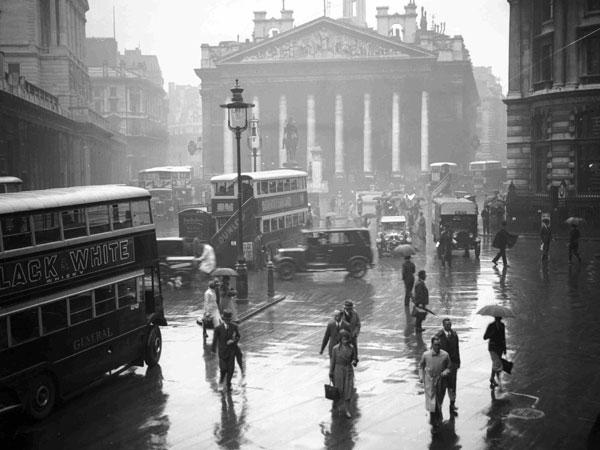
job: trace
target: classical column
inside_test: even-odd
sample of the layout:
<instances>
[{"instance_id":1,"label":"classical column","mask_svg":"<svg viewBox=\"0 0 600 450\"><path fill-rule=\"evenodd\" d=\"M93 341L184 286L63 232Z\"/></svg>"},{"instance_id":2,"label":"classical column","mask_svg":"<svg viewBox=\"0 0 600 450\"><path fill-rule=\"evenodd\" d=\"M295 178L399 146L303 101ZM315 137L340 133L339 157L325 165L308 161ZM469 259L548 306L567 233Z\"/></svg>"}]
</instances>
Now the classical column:
<instances>
[{"instance_id":1,"label":"classical column","mask_svg":"<svg viewBox=\"0 0 600 450\"><path fill-rule=\"evenodd\" d=\"M57 16L59 18L58 31L61 45L65 45L68 41L67 36L68 36L67 21L67 16L68 18L67 11L66 0L56 0L55 7L58 9Z\"/></svg>"},{"instance_id":2,"label":"classical column","mask_svg":"<svg viewBox=\"0 0 600 450\"><path fill-rule=\"evenodd\" d=\"M50 0L49 4L50 8L50 38L49 47L56 47L58 44L58 34L56 6L56 0Z\"/></svg>"},{"instance_id":3,"label":"classical column","mask_svg":"<svg viewBox=\"0 0 600 450\"><path fill-rule=\"evenodd\" d=\"M565 44L565 15L564 2L561 0L553 2L554 12L554 40L553 47L554 51L553 70L553 83L554 87L563 87L565 80L565 53L562 49Z\"/></svg>"},{"instance_id":4,"label":"classical column","mask_svg":"<svg viewBox=\"0 0 600 450\"><path fill-rule=\"evenodd\" d=\"M571 45L565 49L566 53L566 65L567 69L566 82L566 86L575 87L579 85L579 76L578 74L579 66L577 58L577 53L578 45ZM566 28L566 42L571 43L577 41L577 28L575 24L579 23L578 12L579 2L570 1L566 3L567 24L571 24Z\"/></svg>"},{"instance_id":5,"label":"classical column","mask_svg":"<svg viewBox=\"0 0 600 450\"><path fill-rule=\"evenodd\" d=\"M421 117L421 172L429 172L429 122L428 113L428 91L423 90L422 94Z\"/></svg>"},{"instance_id":6,"label":"classical column","mask_svg":"<svg viewBox=\"0 0 600 450\"><path fill-rule=\"evenodd\" d=\"M223 156L224 160L223 169L223 173L234 173L234 166L233 133L229 130L228 125L228 109L224 107L223 138ZM226 98L224 104L228 104L231 100L230 98Z\"/></svg>"},{"instance_id":7,"label":"classical column","mask_svg":"<svg viewBox=\"0 0 600 450\"><path fill-rule=\"evenodd\" d=\"M316 124L315 115L315 99L313 94L309 94L307 97L307 157L307 161L312 161L312 154L311 152L315 145L315 122Z\"/></svg>"},{"instance_id":8,"label":"classical column","mask_svg":"<svg viewBox=\"0 0 600 450\"><path fill-rule=\"evenodd\" d=\"M344 177L344 160L343 151L344 147L343 136L343 100L341 94L336 94L335 107L335 146L334 144L335 152L335 176L340 178Z\"/></svg>"},{"instance_id":9,"label":"classical column","mask_svg":"<svg viewBox=\"0 0 600 450\"><path fill-rule=\"evenodd\" d=\"M510 6L509 31L509 76L508 97L513 93L513 95L520 95L521 87L520 81L522 76L521 71L521 32L520 7L519 0L509 0Z\"/></svg>"},{"instance_id":10,"label":"classical column","mask_svg":"<svg viewBox=\"0 0 600 450\"><path fill-rule=\"evenodd\" d=\"M279 167L282 168L283 164L287 162L287 156L285 148L283 144L285 123L287 119L287 102L286 95L282 94L279 100L279 143L278 141L279 149Z\"/></svg>"},{"instance_id":11,"label":"classical column","mask_svg":"<svg viewBox=\"0 0 600 450\"><path fill-rule=\"evenodd\" d=\"M262 170L262 149L260 143L260 129L261 125L260 120L260 105L258 96L254 96L252 103L256 106L250 110L254 117L259 120L258 126L259 142L259 146L256 158L256 171L258 172ZM253 156L252 161L251 167L255 166L254 165Z\"/></svg>"},{"instance_id":12,"label":"classical column","mask_svg":"<svg viewBox=\"0 0 600 450\"><path fill-rule=\"evenodd\" d=\"M400 115L399 94L394 91L392 101L392 175L400 175Z\"/></svg>"},{"instance_id":13,"label":"classical column","mask_svg":"<svg viewBox=\"0 0 600 450\"><path fill-rule=\"evenodd\" d=\"M371 97L369 93L364 93L364 109L363 132L363 170L365 176L371 176L372 174L372 123L370 111Z\"/></svg>"}]
</instances>

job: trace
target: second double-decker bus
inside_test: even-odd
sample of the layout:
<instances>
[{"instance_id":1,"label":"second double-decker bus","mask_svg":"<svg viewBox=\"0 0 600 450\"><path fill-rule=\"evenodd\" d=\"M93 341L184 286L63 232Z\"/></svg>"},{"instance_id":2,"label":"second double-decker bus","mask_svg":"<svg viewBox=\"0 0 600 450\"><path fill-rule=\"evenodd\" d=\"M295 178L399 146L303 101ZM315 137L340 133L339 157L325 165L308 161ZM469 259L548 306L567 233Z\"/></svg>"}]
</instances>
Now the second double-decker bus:
<instances>
[{"instance_id":1,"label":"second double-decker bus","mask_svg":"<svg viewBox=\"0 0 600 450\"><path fill-rule=\"evenodd\" d=\"M107 372L145 363L151 366L158 364L162 349L160 325L166 325L163 309L155 231L150 208L150 195L146 190L135 187L110 185L27 191L0 195L0 399L4 409L23 408L31 417L39 419L48 416L58 400L67 398Z\"/></svg>"},{"instance_id":2,"label":"second double-decker bus","mask_svg":"<svg viewBox=\"0 0 600 450\"><path fill-rule=\"evenodd\" d=\"M469 171L472 175L473 181L473 186L476 191L492 192L495 190L501 190L504 181L506 181L506 169L500 161L487 160L485 161L474 161L469 163Z\"/></svg>"},{"instance_id":3,"label":"second double-decker bus","mask_svg":"<svg viewBox=\"0 0 600 450\"><path fill-rule=\"evenodd\" d=\"M20 192L22 187L22 181L20 178L11 176L0 176L0 193Z\"/></svg>"},{"instance_id":4,"label":"second double-decker bus","mask_svg":"<svg viewBox=\"0 0 600 450\"><path fill-rule=\"evenodd\" d=\"M141 170L138 174L138 186L149 190L158 189L168 189L172 191L172 200L175 205L192 203L193 191L192 181L193 177L193 170L192 166L162 166Z\"/></svg>"},{"instance_id":5,"label":"second double-decker bus","mask_svg":"<svg viewBox=\"0 0 600 450\"><path fill-rule=\"evenodd\" d=\"M274 252L281 246L290 247L301 241L300 229L305 228L309 218L307 184L307 172L295 170L282 169L267 171L242 173L242 179L244 255L247 261L253 261L257 253L254 247L257 235L262 233L262 242L270 252ZM211 177L211 218L214 222L216 233L211 239L211 243L215 249L219 265L233 266L237 257L236 242L238 235L238 197L237 173L232 173Z\"/></svg>"}]
</instances>

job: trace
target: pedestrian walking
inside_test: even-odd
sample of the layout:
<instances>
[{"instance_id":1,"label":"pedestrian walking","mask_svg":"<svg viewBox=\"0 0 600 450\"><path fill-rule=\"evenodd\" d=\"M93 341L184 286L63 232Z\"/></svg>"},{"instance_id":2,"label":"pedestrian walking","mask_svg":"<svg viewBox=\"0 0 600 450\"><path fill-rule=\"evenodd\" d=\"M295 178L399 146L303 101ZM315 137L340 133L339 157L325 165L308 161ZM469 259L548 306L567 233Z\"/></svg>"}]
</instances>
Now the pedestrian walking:
<instances>
[{"instance_id":1,"label":"pedestrian walking","mask_svg":"<svg viewBox=\"0 0 600 450\"><path fill-rule=\"evenodd\" d=\"M360 216L360 218L363 214L363 203L364 203L362 194L358 194L357 196L356 203L356 208L358 216Z\"/></svg>"},{"instance_id":2,"label":"pedestrian walking","mask_svg":"<svg viewBox=\"0 0 600 450\"><path fill-rule=\"evenodd\" d=\"M226 381L226 389L231 391L231 382L235 368L235 361L236 345L239 341L241 336L237 325L232 322L232 311L225 309L222 314L223 322L215 330L211 349L212 353L218 352L220 374L219 383L222 384Z\"/></svg>"},{"instance_id":3,"label":"pedestrian walking","mask_svg":"<svg viewBox=\"0 0 600 450\"><path fill-rule=\"evenodd\" d=\"M492 363L492 366L490 380L490 389L494 390L497 387L501 385L501 381L500 376L503 369L501 358L503 354L506 354L505 324L502 321L502 317L495 317L495 321L488 325L483 338L485 340L489 340L488 347Z\"/></svg>"},{"instance_id":4,"label":"pedestrian walking","mask_svg":"<svg viewBox=\"0 0 600 450\"><path fill-rule=\"evenodd\" d=\"M210 274L216 267L216 258L214 248L210 244L206 243L202 243L198 237L197 237L192 241L192 245L195 258L194 261L198 266L200 272L204 278L208 278Z\"/></svg>"},{"instance_id":5,"label":"pedestrian walking","mask_svg":"<svg viewBox=\"0 0 600 450\"><path fill-rule=\"evenodd\" d=\"M351 335L351 340L355 350L357 357L358 353L357 339L361 329L361 322L358 313L354 310L354 306L353 301L348 299L344 304L342 319L349 324L349 328Z\"/></svg>"},{"instance_id":6,"label":"pedestrian walking","mask_svg":"<svg viewBox=\"0 0 600 450\"><path fill-rule=\"evenodd\" d=\"M417 235L419 239L423 242L423 247L425 247L426 243L426 219L425 219L422 211L421 211L417 220Z\"/></svg>"},{"instance_id":7,"label":"pedestrian walking","mask_svg":"<svg viewBox=\"0 0 600 450\"><path fill-rule=\"evenodd\" d=\"M402 279L404 283L405 290L404 305L409 306L410 301L412 294L412 292L415 282L416 265L412 261L410 255L406 255L402 268Z\"/></svg>"},{"instance_id":8,"label":"pedestrian walking","mask_svg":"<svg viewBox=\"0 0 600 450\"><path fill-rule=\"evenodd\" d=\"M418 273L418 278L415 284L413 300L415 307L412 314L416 317L415 328L418 333L419 332L423 331L422 324L427 315L426 305L429 303L429 295L427 286L425 285L426 275L426 271L421 269Z\"/></svg>"},{"instance_id":9,"label":"pedestrian walking","mask_svg":"<svg viewBox=\"0 0 600 450\"><path fill-rule=\"evenodd\" d=\"M350 404L355 391L354 384L354 367L356 367L358 360L355 347L351 343L352 339L350 333L345 329L340 332L340 342L333 347L330 362L329 376L330 380L337 389L340 395L339 399L335 401L333 407L338 409L340 413L344 413L347 418L351 418Z\"/></svg>"},{"instance_id":10,"label":"pedestrian walking","mask_svg":"<svg viewBox=\"0 0 600 450\"><path fill-rule=\"evenodd\" d=\"M457 333L452 328L452 322L450 318L445 318L443 321L443 329L438 332L436 336L440 339L440 348L448 353L450 360L449 373L446 379L446 383L450 404L449 408L450 416L454 416L457 415L456 396L457 376L457 372L460 367L459 339Z\"/></svg>"},{"instance_id":11,"label":"pedestrian walking","mask_svg":"<svg viewBox=\"0 0 600 450\"><path fill-rule=\"evenodd\" d=\"M453 233L450 226L445 227L440 235L439 248L440 246L440 253L442 261L442 268L445 268L447 263L449 268L451 267L452 261L453 237Z\"/></svg>"},{"instance_id":12,"label":"pedestrian walking","mask_svg":"<svg viewBox=\"0 0 600 450\"><path fill-rule=\"evenodd\" d=\"M492 263L496 266L499 259L502 258L503 266L505 267L509 267L508 262L507 264L506 249L510 239L515 237L506 230L507 222L502 220L501 224L501 228L496 234L491 245L499 250L496 256L493 258Z\"/></svg>"},{"instance_id":13,"label":"pedestrian walking","mask_svg":"<svg viewBox=\"0 0 600 450\"><path fill-rule=\"evenodd\" d=\"M576 223L572 223L571 228L569 235L569 242L568 246L569 254L569 266L571 263L572 257L575 256L577 257L579 262L581 262L581 258L578 251L579 244L580 234L578 227Z\"/></svg>"},{"instance_id":14,"label":"pedestrian walking","mask_svg":"<svg viewBox=\"0 0 600 450\"><path fill-rule=\"evenodd\" d=\"M483 230L483 234L487 234L486 235L490 234L490 209L489 205L486 205L482 210L481 214L482 220Z\"/></svg>"},{"instance_id":15,"label":"pedestrian walking","mask_svg":"<svg viewBox=\"0 0 600 450\"><path fill-rule=\"evenodd\" d=\"M221 324L222 320L217 301L216 286L216 282L212 281L208 283L208 287L204 294L204 308L202 324L203 324L203 337L205 341L208 336L206 330L209 328L216 329Z\"/></svg>"},{"instance_id":16,"label":"pedestrian walking","mask_svg":"<svg viewBox=\"0 0 600 450\"><path fill-rule=\"evenodd\" d=\"M238 319L235 301L237 295L237 291L230 287L230 277L226 275L222 277L222 281L219 288L219 307L222 314L227 308L232 314L232 321L237 322Z\"/></svg>"},{"instance_id":17,"label":"pedestrian walking","mask_svg":"<svg viewBox=\"0 0 600 450\"><path fill-rule=\"evenodd\" d=\"M552 235L551 230L549 225L550 223L549 219L543 218L540 230L540 234L542 250L542 259L547 260L548 256L550 244L553 238Z\"/></svg>"},{"instance_id":18,"label":"pedestrian walking","mask_svg":"<svg viewBox=\"0 0 600 450\"><path fill-rule=\"evenodd\" d=\"M331 358L333 347L340 342L340 333L343 329L350 333L350 325L346 321L342 319L342 311L339 309L335 309L333 315L333 319L328 322L322 343L321 349L319 353L322 355L324 350L329 342L328 353Z\"/></svg>"},{"instance_id":19,"label":"pedestrian walking","mask_svg":"<svg viewBox=\"0 0 600 450\"><path fill-rule=\"evenodd\" d=\"M450 359L448 353L441 349L440 339L435 335L431 340L431 349L424 353L419 364L419 373L420 381L424 384L426 410L430 412L430 423L432 426L432 433L438 433L443 419L442 406L445 394L446 381L445 379L450 372Z\"/></svg>"},{"instance_id":20,"label":"pedestrian walking","mask_svg":"<svg viewBox=\"0 0 600 450\"><path fill-rule=\"evenodd\" d=\"M253 247L255 270L258 272L262 271L264 267L264 250L263 237L262 232L258 231L253 243Z\"/></svg>"}]
</instances>

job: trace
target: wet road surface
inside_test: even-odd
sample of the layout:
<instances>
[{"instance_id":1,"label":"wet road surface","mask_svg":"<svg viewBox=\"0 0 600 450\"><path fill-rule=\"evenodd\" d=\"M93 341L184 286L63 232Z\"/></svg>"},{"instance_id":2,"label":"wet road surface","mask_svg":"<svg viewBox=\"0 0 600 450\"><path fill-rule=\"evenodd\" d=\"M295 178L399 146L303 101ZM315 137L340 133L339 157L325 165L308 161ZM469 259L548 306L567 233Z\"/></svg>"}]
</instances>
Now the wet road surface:
<instances>
[{"instance_id":1,"label":"wet road surface","mask_svg":"<svg viewBox=\"0 0 600 450\"><path fill-rule=\"evenodd\" d=\"M381 259L363 280L348 279L343 273L300 274L291 282L276 281L276 290L287 295L286 299L241 324L241 346L245 354L246 376L242 379L237 368L232 393L221 392L218 385L218 362L202 339L202 332L195 322L201 307L201 290L180 290L167 292L169 326L163 329L164 347L160 366L153 369L138 368L97 386L59 408L50 418L38 423L23 422L18 416L2 420L12 420L6 448L41 449L366 449L582 449L600 407L600 384L595 381L600 370L600 297L600 260L593 255L600 252L600 243L584 244L584 263L567 266L565 242L554 242L549 263L541 263L538 239L521 239L508 254L510 267L505 271L490 264L494 253L486 237L479 262L455 252L451 269L442 270L431 243L426 252L418 253L414 259L417 269L427 269L431 308L439 317L428 315L422 335L415 333L413 320L404 308L400 259ZM328 318L348 298L352 299L364 325L358 341L360 362L355 372L357 393L351 420L337 414L323 395L323 384L328 382L328 359L318 354ZM458 373L458 417L449 421L447 397L444 406L444 424L440 433L432 437L416 365L445 316L450 317L461 340L462 366ZM506 319L508 356L515 364L512 376L503 374L504 388L493 397L488 382L491 365L483 333L491 318L475 314L482 305L495 302L511 307L517 319ZM266 293L266 272L250 275L250 291Z\"/></svg>"}]
</instances>

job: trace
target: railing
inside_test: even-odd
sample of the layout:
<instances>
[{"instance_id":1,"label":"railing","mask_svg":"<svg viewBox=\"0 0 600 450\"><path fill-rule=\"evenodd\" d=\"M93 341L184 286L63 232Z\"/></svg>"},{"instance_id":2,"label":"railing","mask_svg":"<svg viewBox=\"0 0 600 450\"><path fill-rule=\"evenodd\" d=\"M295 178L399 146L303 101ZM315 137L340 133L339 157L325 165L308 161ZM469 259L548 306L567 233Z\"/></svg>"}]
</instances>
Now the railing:
<instances>
[{"instance_id":1,"label":"railing","mask_svg":"<svg viewBox=\"0 0 600 450\"><path fill-rule=\"evenodd\" d=\"M41 107L62 115L67 115L61 108L57 97L38 87L26 81L23 77L19 77L18 81L13 78L13 81L9 81L11 77L2 77L0 80L0 89L22 99L35 104Z\"/></svg>"},{"instance_id":2,"label":"railing","mask_svg":"<svg viewBox=\"0 0 600 450\"><path fill-rule=\"evenodd\" d=\"M106 119L88 107L86 106L79 106L75 107L70 107L71 118L76 121L86 123L90 123L94 124L103 129L108 130L110 129L110 122Z\"/></svg>"}]
</instances>

